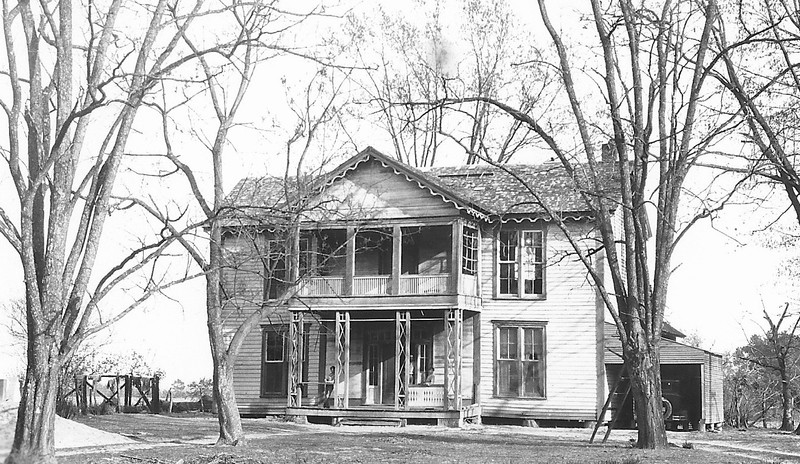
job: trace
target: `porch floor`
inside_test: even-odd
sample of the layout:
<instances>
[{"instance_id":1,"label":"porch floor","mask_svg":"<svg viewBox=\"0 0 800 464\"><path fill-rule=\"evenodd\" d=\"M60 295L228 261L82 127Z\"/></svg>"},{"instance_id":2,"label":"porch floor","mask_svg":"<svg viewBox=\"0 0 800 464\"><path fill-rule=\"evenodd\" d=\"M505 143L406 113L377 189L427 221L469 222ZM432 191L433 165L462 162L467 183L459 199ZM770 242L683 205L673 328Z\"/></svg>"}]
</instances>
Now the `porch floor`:
<instances>
[{"instance_id":1,"label":"porch floor","mask_svg":"<svg viewBox=\"0 0 800 464\"><path fill-rule=\"evenodd\" d=\"M287 407L286 414L296 416L312 416L346 418L380 419L385 418L410 419L449 419L458 420L463 418L480 416L480 405L474 405L465 406L460 410L450 410L417 408L406 410L395 410L391 405L371 405L367 406L355 406L347 408L324 408L315 406Z\"/></svg>"}]
</instances>

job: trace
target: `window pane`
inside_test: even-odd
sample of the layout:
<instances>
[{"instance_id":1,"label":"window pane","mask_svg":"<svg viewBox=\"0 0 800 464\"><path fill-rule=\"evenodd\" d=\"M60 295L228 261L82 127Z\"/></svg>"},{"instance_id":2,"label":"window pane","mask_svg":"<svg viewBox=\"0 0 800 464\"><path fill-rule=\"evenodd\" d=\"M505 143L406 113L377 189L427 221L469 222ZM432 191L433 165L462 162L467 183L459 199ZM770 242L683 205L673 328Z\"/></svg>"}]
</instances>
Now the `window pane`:
<instances>
[{"instance_id":1,"label":"window pane","mask_svg":"<svg viewBox=\"0 0 800 464\"><path fill-rule=\"evenodd\" d=\"M518 292L517 265L516 263L509 263L505 264L500 264L500 277L499 281L501 294L512 294L516 295Z\"/></svg>"},{"instance_id":2,"label":"window pane","mask_svg":"<svg viewBox=\"0 0 800 464\"><path fill-rule=\"evenodd\" d=\"M264 364L264 374L263 384L265 393L283 393L284 381L283 374L284 368L283 363L270 362Z\"/></svg>"},{"instance_id":3,"label":"window pane","mask_svg":"<svg viewBox=\"0 0 800 464\"><path fill-rule=\"evenodd\" d=\"M511 232L504 232L500 231L500 261L516 261L517 251L517 234L515 231Z\"/></svg>"},{"instance_id":4,"label":"window pane","mask_svg":"<svg viewBox=\"0 0 800 464\"><path fill-rule=\"evenodd\" d=\"M543 330L540 328L524 328L524 335L523 381L523 395L527 397L544 397L544 373L543 369L544 357L544 351Z\"/></svg>"},{"instance_id":5,"label":"window pane","mask_svg":"<svg viewBox=\"0 0 800 464\"><path fill-rule=\"evenodd\" d=\"M265 339L265 361L283 361L284 357L283 334L275 332L266 332Z\"/></svg>"},{"instance_id":6,"label":"window pane","mask_svg":"<svg viewBox=\"0 0 800 464\"><path fill-rule=\"evenodd\" d=\"M540 397L544 396L543 381L542 369L541 367L542 363L538 361L524 361L523 364L524 373L523 384L523 395L527 397Z\"/></svg>"},{"instance_id":7,"label":"window pane","mask_svg":"<svg viewBox=\"0 0 800 464\"><path fill-rule=\"evenodd\" d=\"M523 360L531 360L535 359L534 352L534 336L533 329L524 329L524 337Z\"/></svg>"},{"instance_id":8,"label":"window pane","mask_svg":"<svg viewBox=\"0 0 800 464\"><path fill-rule=\"evenodd\" d=\"M542 246L543 238L543 233L540 231L523 231L523 246L521 250L522 256L522 279L524 283L523 291L525 295L543 294L543 250Z\"/></svg>"},{"instance_id":9,"label":"window pane","mask_svg":"<svg viewBox=\"0 0 800 464\"><path fill-rule=\"evenodd\" d=\"M286 287L287 280L286 269L286 255L283 241L277 240L270 240L268 245L269 247L266 272L268 277L267 282L268 288L267 299L276 299L281 296Z\"/></svg>"},{"instance_id":10,"label":"window pane","mask_svg":"<svg viewBox=\"0 0 800 464\"><path fill-rule=\"evenodd\" d=\"M517 328L500 328L500 338L499 357L502 359L517 359L518 349L518 332Z\"/></svg>"},{"instance_id":11,"label":"window pane","mask_svg":"<svg viewBox=\"0 0 800 464\"><path fill-rule=\"evenodd\" d=\"M506 361L500 360L498 363L498 394L501 396L519 396L519 385L520 381L519 374L519 363L516 361Z\"/></svg>"}]
</instances>

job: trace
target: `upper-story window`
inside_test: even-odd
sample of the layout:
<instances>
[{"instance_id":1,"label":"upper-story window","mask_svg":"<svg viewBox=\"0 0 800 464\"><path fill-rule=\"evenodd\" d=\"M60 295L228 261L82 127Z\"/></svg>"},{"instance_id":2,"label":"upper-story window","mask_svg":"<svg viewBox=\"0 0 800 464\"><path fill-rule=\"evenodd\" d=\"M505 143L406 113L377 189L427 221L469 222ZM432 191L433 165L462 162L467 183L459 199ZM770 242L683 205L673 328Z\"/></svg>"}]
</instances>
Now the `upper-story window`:
<instances>
[{"instance_id":1,"label":"upper-story window","mask_svg":"<svg viewBox=\"0 0 800 464\"><path fill-rule=\"evenodd\" d=\"M268 251L265 266L266 277L265 282L266 286L265 291L267 299L276 299L280 298L288 286L287 255L285 244L283 240L272 239L268 241Z\"/></svg>"},{"instance_id":2,"label":"upper-story window","mask_svg":"<svg viewBox=\"0 0 800 464\"><path fill-rule=\"evenodd\" d=\"M500 296L507 296L528 297L544 295L544 232L540 230L508 230L499 232L498 255L499 277L499 285L498 292Z\"/></svg>"},{"instance_id":3,"label":"upper-story window","mask_svg":"<svg viewBox=\"0 0 800 464\"><path fill-rule=\"evenodd\" d=\"M478 231L473 228L465 226L462 233L463 250L462 251L462 273L470 275L474 275L477 273L478 255Z\"/></svg>"}]
</instances>

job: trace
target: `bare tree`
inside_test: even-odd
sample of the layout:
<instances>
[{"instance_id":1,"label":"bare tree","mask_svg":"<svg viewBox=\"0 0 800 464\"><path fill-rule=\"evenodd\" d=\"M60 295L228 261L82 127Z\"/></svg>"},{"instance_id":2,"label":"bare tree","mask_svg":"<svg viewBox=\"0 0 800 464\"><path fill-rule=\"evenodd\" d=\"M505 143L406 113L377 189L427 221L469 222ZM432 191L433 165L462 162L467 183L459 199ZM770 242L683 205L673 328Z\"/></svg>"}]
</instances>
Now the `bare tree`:
<instances>
[{"instance_id":1,"label":"bare tree","mask_svg":"<svg viewBox=\"0 0 800 464\"><path fill-rule=\"evenodd\" d=\"M441 146L452 152L461 149L468 164L477 163L481 156L503 164L532 144L532 129L486 102L478 100L429 109L393 104L394 102L416 100L437 101L455 93L477 95L526 105L528 93L543 87L542 83L550 79L549 72L534 72L533 68L524 66L511 67L515 61L521 61L520 45L527 39L524 29L518 26L510 6L505 0L482 1L470 0L449 4L436 0L419 3L424 14L416 13L413 18L404 18L381 9L376 13L378 18L352 19L352 34L356 40L359 61L364 62L369 71L361 74L364 92L379 116L378 124L384 128L394 149L394 156L408 165L422 167L435 165ZM457 27L457 32L447 31Z\"/></svg>"},{"instance_id":2,"label":"bare tree","mask_svg":"<svg viewBox=\"0 0 800 464\"><path fill-rule=\"evenodd\" d=\"M765 0L753 3L737 0L731 16L719 18L720 26L715 38L720 50L719 58L724 64L724 70L712 74L732 95L746 125L746 136L753 149L753 155L746 158L746 164L740 165L738 171L765 179L785 192L788 203L786 211L793 211L797 223L800 224L800 173L797 168L800 137L800 119L796 116L800 104L800 75L798 68L797 52L800 48L798 37L800 33L800 8L797 3L783 0Z\"/></svg>"},{"instance_id":3,"label":"bare tree","mask_svg":"<svg viewBox=\"0 0 800 464\"><path fill-rule=\"evenodd\" d=\"M302 194L316 184L314 175L307 172L306 165L323 163L324 159L311 159L317 138L341 115L340 90L347 81L348 73L326 65L327 57L306 55L282 43L281 33L317 16L317 10L296 14L281 9L271 2L255 2L234 0L227 20L238 27L234 34L241 38L237 48L212 60L203 55L188 31L180 39L198 57L200 82L185 80L180 83L198 91L188 92L192 97L175 102L165 100L155 107L161 116L166 162L172 166L162 178L179 175L188 183L195 206L200 212L200 218L181 225L161 199L126 198L146 209L184 249L205 277L207 322L213 365L213 395L219 423L218 445L244 445L245 439L233 384L234 367L241 347L249 333L271 313L294 295L296 276L292 278L286 271L298 268L289 262L298 256L297 223L303 211ZM284 143L285 151L275 159L283 169L283 176L277 184L282 186L269 198L254 198L234 192L226 199L223 180L232 142L232 130L240 124L240 115L261 63L288 55L319 65L300 93L291 97L290 109L296 117ZM211 140L205 146L211 167L210 192L198 174L196 155L184 152L172 137L176 133L173 111L202 100L214 115L210 138L198 127L191 130L198 139ZM252 271L251 277L267 285L263 292L238 287L235 273ZM203 227L208 236L197 233ZM188 120L186 126L196 126Z\"/></svg>"},{"instance_id":4,"label":"bare tree","mask_svg":"<svg viewBox=\"0 0 800 464\"><path fill-rule=\"evenodd\" d=\"M521 109L497 99L472 95L418 103L432 107L481 101L503 110L533 130L560 162L596 221L598 245L587 251L559 217L558 210L542 203L533 184L527 186L534 200L542 205L567 237L586 268L616 326L623 348L623 358L630 375L638 427L638 446L642 448L665 448L667 444L663 418L659 362L659 350L673 251L690 226L720 211L730 192L718 199L695 197L690 199L699 202L699 212L685 217L678 213L685 182L690 170L718 136L731 128L732 120L704 110L704 103L715 93L707 84L710 45L718 13L716 2L667 1L635 6L630 0L621 0L608 5L598 0L592 0L589 21L595 29L600 65L598 69L591 67L591 55L580 56L575 47L567 47L557 27L550 21L544 0L539 0L539 11L555 52L555 63L538 64L559 69L559 86L554 91L565 107L570 121L558 120L561 112L553 110L551 98ZM653 257L646 245L652 234L646 209L653 204L655 219ZM591 257L601 248L604 252L606 275L599 273ZM579 70L587 69L592 75L600 77L596 87ZM610 170L620 183L609 182ZM603 156L598 153L601 143Z\"/></svg>"},{"instance_id":5,"label":"bare tree","mask_svg":"<svg viewBox=\"0 0 800 464\"><path fill-rule=\"evenodd\" d=\"M779 378L779 392L781 400L782 416L780 430L789 431L795 430L792 415L794 404L791 385L796 373L800 343L800 337L796 335L800 320L800 315L793 322L789 319L795 317L789 312L790 304L786 303L780 315L774 321L765 308L762 312L767 325L762 336L752 336L747 345L737 350L737 356L741 359L755 365L764 370L773 372Z\"/></svg>"},{"instance_id":6,"label":"bare tree","mask_svg":"<svg viewBox=\"0 0 800 464\"><path fill-rule=\"evenodd\" d=\"M54 462L54 421L59 371L86 338L113 324L152 295L170 285L158 268L159 257L174 239L158 237L127 250L103 273L98 273L100 249L107 220L121 205L112 198L138 111L157 82L198 55L224 50L227 45L217 44L183 56L176 51L179 40L198 16L210 17L216 9L204 10L202 0L188 6L163 0L147 5L113 0L103 4L65 1L33 3L2 1L4 57L2 108L8 124L7 142L2 148L3 162L12 181L15 195L0 200L0 233L18 253L24 275L27 334L27 368L12 449L7 462ZM178 11L179 20L169 20L167 9Z\"/></svg>"}]
</instances>

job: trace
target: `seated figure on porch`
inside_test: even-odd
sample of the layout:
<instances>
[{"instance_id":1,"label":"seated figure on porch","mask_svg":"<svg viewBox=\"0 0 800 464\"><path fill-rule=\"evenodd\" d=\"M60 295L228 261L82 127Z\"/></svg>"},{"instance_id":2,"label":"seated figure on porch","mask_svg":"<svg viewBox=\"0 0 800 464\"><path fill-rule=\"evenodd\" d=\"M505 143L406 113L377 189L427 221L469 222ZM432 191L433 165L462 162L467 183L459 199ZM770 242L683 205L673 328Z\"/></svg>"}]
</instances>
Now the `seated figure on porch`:
<instances>
[{"instance_id":1,"label":"seated figure on porch","mask_svg":"<svg viewBox=\"0 0 800 464\"><path fill-rule=\"evenodd\" d=\"M425 374L422 381L420 385L427 386L429 386L433 384L435 380L434 369L433 367L429 367L425 372Z\"/></svg>"},{"instance_id":2,"label":"seated figure on porch","mask_svg":"<svg viewBox=\"0 0 800 464\"><path fill-rule=\"evenodd\" d=\"M324 408L330 408L331 406L332 396L334 388L335 376L335 366L330 366L329 373L325 379L324 394L322 402Z\"/></svg>"}]
</instances>

